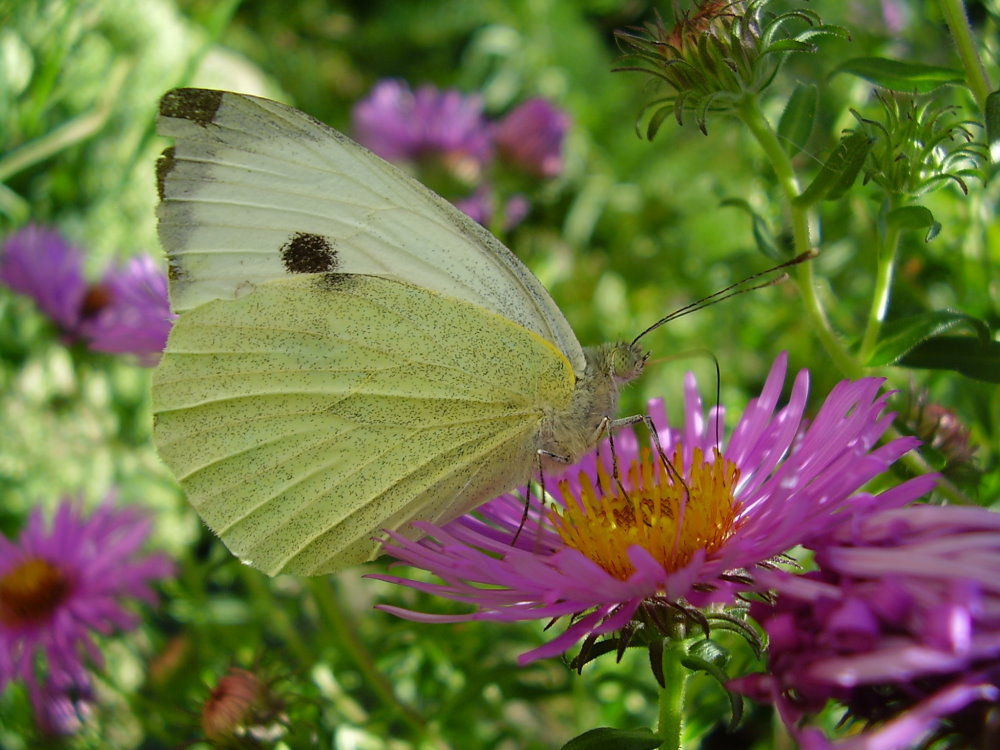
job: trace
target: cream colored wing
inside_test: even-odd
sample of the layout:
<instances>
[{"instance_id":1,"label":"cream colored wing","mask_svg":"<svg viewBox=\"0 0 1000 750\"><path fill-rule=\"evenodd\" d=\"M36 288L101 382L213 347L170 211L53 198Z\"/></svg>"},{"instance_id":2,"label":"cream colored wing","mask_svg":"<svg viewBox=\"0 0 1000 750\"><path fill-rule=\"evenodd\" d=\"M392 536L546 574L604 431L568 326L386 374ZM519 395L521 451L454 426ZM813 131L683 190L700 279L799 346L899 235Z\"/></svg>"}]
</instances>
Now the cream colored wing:
<instances>
[{"instance_id":1,"label":"cream colored wing","mask_svg":"<svg viewBox=\"0 0 1000 750\"><path fill-rule=\"evenodd\" d=\"M544 410L567 408L576 380L568 360L540 336L488 310L420 287L370 276L313 274L264 283L240 299L213 301L182 314L174 328L153 384L154 439L160 454L176 475L200 515L238 557L269 574L284 572L311 575L332 572L376 556L381 528L394 529L415 537L411 519L442 523L527 480L535 465L539 423Z\"/></svg>"},{"instance_id":2,"label":"cream colored wing","mask_svg":"<svg viewBox=\"0 0 1000 750\"><path fill-rule=\"evenodd\" d=\"M228 92L179 88L163 96L157 131L176 140L158 164L159 234L170 264L172 305L179 313L215 299L232 299L263 283L297 273L328 272L377 275L431 289L494 311L553 343L569 360L578 376L586 367L580 345L554 301L525 265L485 229L426 187L341 134L296 109L269 100Z\"/></svg>"}]
</instances>

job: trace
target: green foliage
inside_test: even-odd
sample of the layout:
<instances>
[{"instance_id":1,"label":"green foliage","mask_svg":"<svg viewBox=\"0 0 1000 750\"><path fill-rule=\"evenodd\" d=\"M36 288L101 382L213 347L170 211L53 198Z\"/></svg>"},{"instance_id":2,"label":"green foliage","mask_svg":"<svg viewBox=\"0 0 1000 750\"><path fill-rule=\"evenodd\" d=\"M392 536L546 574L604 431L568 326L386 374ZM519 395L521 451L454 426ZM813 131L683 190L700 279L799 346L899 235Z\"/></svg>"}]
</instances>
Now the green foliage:
<instances>
[{"instance_id":1,"label":"green foliage","mask_svg":"<svg viewBox=\"0 0 1000 750\"><path fill-rule=\"evenodd\" d=\"M639 413L648 397L663 397L677 415L686 369L710 390L716 376L708 350L721 364L720 400L736 410L756 393L776 353L787 349L793 369L807 367L820 397L842 378L877 374L898 390L916 382L969 427L978 469L945 488L949 502L997 502L1000 431L997 179L1000 109L995 91L979 110L941 26L912 11L898 30L886 30L876 3L749 3L752 19L716 18L717 35L667 43L670 9L613 0L369 2L168 0L0 2L0 236L31 221L57 227L88 253L88 266L156 249L153 163L165 144L152 133L157 100L178 84L230 88L282 98L340 129L349 130L351 106L379 79L390 77L483 93L489 115L498 116L529 96L546 95L573 116L563 175L537 188L527 220L501 237L546 284L584 344L630 338L665 314L813 246L821 253L789 283L748 294L669 324L649 338L654 360L646 376L623 396L622 414ZM324 582L266 578L240 565L204 530L150 446L149 372L121 359L70 348L28 300L0 287L0 532L13 537L33 506L53 507L61 496L81 494L91 504L115 487L121 501L146 506L155 517L154 543L177 557L180 572L134 635L100 640L108 658L88 726L61 747L206 748L198 714L218 678L232 665L261 671L284 709L269 741L246 741L243 747L472 748L526 749L658 746L651 732L592 727L656 726L658 690L643 649L610 650L576 674L557 659L519 668L516 656L550 638L543 624L416 624L372 609L377 602L445 614L461 611L428 595L360 578L385 567L383 560ZM690 692L689 746L726 723L736 705L702 674ZM0 695L0 748L38 747L25 691L15 684ZM728 675L751 670L755 655L727 642ZM771 747L767 718L751 722L746 747ZM636 76L612 74L614 68L640 67L668 84L666 93ZM987 12L975 31L981 39L996 38L999 19ZM721 670L705 650L697 667ZM914 456L901 473L930 468ZM637 114L646 111L644 136L636 137Z\"/></svg>"}]
</instances>

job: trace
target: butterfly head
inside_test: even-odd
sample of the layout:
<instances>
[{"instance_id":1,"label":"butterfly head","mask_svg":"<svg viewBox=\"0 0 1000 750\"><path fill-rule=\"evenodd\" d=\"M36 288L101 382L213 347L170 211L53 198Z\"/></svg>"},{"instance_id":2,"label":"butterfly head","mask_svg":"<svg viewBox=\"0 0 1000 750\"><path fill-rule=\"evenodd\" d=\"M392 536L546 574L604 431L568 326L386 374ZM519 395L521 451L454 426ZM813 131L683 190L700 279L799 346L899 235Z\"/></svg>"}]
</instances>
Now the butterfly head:
<instances>
[{"instance_id":1,"label":"butterfly head","mask_svg":"<svg viewBox=\"0 0 1000 750\"><path fill-rule=\"evenodd\" d=\"M649 353L636 343L620 343L613 345L608 353L607 360L608 371L613 382L618 386L636 379L642 372L649 357Z\"/></svg>"}]
</instances>

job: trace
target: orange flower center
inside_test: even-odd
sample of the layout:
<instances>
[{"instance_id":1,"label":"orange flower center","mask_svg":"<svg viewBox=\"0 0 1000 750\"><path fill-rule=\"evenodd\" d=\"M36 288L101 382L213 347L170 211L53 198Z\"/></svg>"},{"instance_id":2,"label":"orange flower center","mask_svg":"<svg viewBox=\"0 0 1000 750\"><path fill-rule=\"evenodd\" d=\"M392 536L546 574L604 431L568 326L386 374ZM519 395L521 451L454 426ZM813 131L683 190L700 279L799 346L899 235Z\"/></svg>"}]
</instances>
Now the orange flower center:
<instances>
[{"instance_id":1,"label":"orange flower center","mask_svg":"<svg viewBox=\"0 0 1000 750\"><path fill-rule=\"evenodd\" d=\"M0 579L0 623L9 626L33 625L48 619L66 599L70 591L70 582L60 568L45 560L37 558L29 558L15 566Z\"/></svg>"},{"instance_id":2,"label":"orange flower center","mask_svg":"<svg viewBox=\"0 0 1000 750\"><path fill-rule=\"evenodd\" d=\"M740 476L738 468L715 451L712 460L707 460L700 449L694 449L690 466L681 479L677 467L682 467L682 448L677 446L669 468L658 461L659 468L650 460L649 450L644 449L640 461L632 463L621 476L625 491L599 466L598 473L599 492L586 475L581 475L581 496L578 502L573 497L566 481L559 483L567 507L549 511L548 515L564 542L584 554L616 578L626 581L635 569L626 552L635 545L642 547L669 572L685 566L699 549L711 553L723 545L733 531L740 506L732 494Z\"/></svg>"}]
</instances>

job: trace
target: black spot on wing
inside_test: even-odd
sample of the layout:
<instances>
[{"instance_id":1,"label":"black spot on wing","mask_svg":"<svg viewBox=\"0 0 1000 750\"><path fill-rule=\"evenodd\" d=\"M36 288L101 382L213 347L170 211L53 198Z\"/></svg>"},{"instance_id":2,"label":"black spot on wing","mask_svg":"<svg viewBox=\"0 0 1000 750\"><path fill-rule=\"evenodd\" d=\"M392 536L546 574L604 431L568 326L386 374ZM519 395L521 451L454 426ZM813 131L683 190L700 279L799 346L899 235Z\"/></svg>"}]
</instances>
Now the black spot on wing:
<instances>
[{"instance_id":1,"label":"black spot on wing","mask_svg":"<svg viewBox=\"0 0 1000 750\"><path fill-rule=\"evenodd\" d=\"M225 92L205 89L179 88L167 92L162 98L160 104L160 116L167 117L185 119L205 127L212 122L219 107Z\"/></svg>"},{"instance_id":2,"label":"black spot on wing","mask_svg":"<svg viewBox=\"0 0 1000 750\"><path fill-rule=\"evenodd\" d=\"M165 149L157 161L155 170L156 174L156 182L158 197L162 202L164 199L164 184L167 177L176 165L175 148L171 146Z\"/></svg>"},{"instance_id":3,"label":"black spot on wing","mask_svg":"<svg viewBox=\"0 0 1000 750\"><path fill-rule=\"evenodd\" d=\"M335 271L337 267L337 253L331 240L319 235L300 232L292 235L289 239L280 249L281 258L287 271L294 274L309 273L329 273Z\"/></svg>"},{"instance_id":4,"label":"black spot on wing","mask_svg":"<svg viewBox=\"0 0 1000 750\"><path fill-rule=\"evenodd\" d=\"M319 289L326 291L342 291L352 284L356 278L354 274L338 273L325 273L317 278L316 284Z\"/></svg>"}]
</instances>

